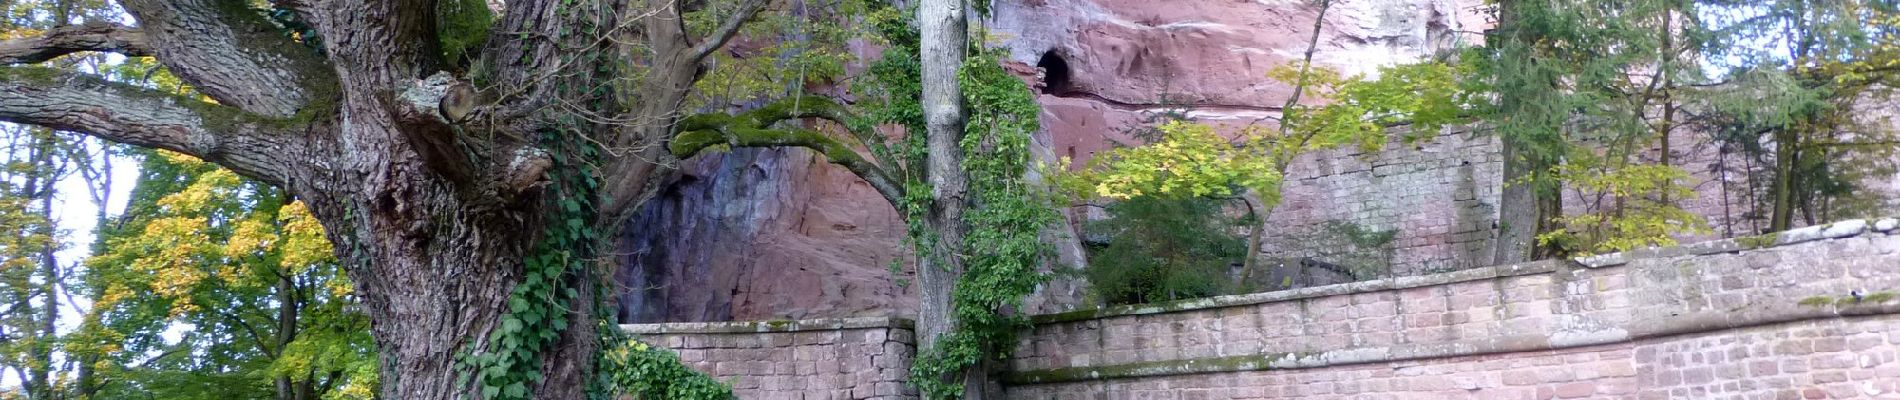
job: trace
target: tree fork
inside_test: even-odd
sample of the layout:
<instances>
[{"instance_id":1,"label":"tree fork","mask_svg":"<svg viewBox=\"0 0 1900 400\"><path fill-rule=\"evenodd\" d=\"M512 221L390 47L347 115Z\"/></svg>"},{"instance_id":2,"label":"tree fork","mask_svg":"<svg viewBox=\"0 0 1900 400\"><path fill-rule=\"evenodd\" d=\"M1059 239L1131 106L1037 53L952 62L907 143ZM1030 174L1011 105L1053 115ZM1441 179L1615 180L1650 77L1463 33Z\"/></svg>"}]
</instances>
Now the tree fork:
<instances>
[{"instance_id":1,"label":"tree fork","mask_svg":"<svg viewBox=\"0 0 1900 400\"><path fill-rule=\"evenodd\" d=\"M477 57L485 88L502 95L476 112L475 127L457 126L439 118L436 104L397 97L446 66L436 44L433 2L424 0L303 2L279 1L324 40L321 52L289 38L245 2L236 0L125 0L136 27L76 27L56 35L0 41L0 62L25 63L80 51L110 51L136 56L148 54L214 103L106 81L97 77L33 67L0 68L0 120L83 133L122 143L183 152L283 189L306 203L322 224L360 294L381 356L382 398L442 400L481 396L462 377L458 354L482 353L507 310L512 289L523 280L524 259L543 236L523 226L540 226L553 208L544 185L550 154L532 144L467 134L467 128L533 137L548 131L604 133L594 139L610 150L599 160L572 160L602 165L599 218L581 224L616 227L651 189L653 177L666 171L664 143L704 58L726 44L766 0L747 0L706 38L686 35L679 8L669 0L648 0L644 11L626 2L511 1L491 30L509 35L492 35ZM596 349L592 267L559 277L581 294L549 306L567 311L570 324L542 354L536 398L583 399ZM603 38L645 38L654 55L644 59L645 79L639 87L606 96L586 91L614 78L637 45ZM593 36L564 33L602 19L610 20ZM574 117L578 114L604 116L599 120Z\"/></svg>"}]
</instances>

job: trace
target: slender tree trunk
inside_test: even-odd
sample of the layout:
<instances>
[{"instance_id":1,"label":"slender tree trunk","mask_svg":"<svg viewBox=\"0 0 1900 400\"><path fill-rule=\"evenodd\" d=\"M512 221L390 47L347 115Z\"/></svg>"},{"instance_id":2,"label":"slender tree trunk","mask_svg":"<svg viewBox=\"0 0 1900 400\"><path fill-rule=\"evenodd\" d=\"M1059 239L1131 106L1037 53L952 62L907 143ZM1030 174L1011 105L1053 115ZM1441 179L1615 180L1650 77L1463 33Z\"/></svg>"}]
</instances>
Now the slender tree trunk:
<instances>
[{"instance_id":1,"label":"slender tree trunk","mask_svg":"<svg viewBox=\"0 0 1900 400\"><path fill-rule=\"evenodd\" d=\"M29 318L34 324L28 335L32 340L29 356L31 365L22 366L30 371L30 378L24 383L29 399L52 399L54 394L51 378L53 367L52 344L56 339L56 327L59 279L56 255L56 245L50 242L41 246L37 255L39 267L38 275L45 281L35 290L42 298L38 310L28 307L21 310L39 314ZM56 239L52 209L56 179L53 153L56 139L35 134L35 144L25 185L29 192L27 199L40 201L39 216L42 224L36 231L26 234L40 236L49 241Z\"/></svg>"},{"instance_id":2,"label":"slender tree trunk","mask_svg":"<svg viewBox=\"0 0 1900 400\"><path fill-rule=\"evenodd\" d=\"M961 216L969 205L967 177L962 169L963 153L960 143L964 135L965 112L957 73L967 55L967 3L963 0L922 0L917 11L920 30L921 82L923 89L922 102L927 128L927 162L925 176L932 188L932 202L926 217L937 236L930 254L921 257L918 271L921 296L918 322L920 354L936 350L944 334L954 329L956 324L952 308L952 293L963 270L961 247L967 227ZM967 398L982 398L981 371L967 371L963 378Z\"/></svg>"},{"instance_id":3,"label":"slender tree trunk","mask_svg":"<svg viewBox=\"0 0 1900 400\"><path fill-rule=\"evenodd\" d=\"M1662 91L1662 116L1657 130L1660 151L1658 164L1666 167L1671 165L1671 140L1670 135L1673 131L1676 108L1673 97L1674 91L1672 75L1676 60L1675 37L1673 26L1676 10L1671 8L1664 13L1660 35L1662 44L1661 48L1662 56L1659 60L1659 72ZM1670 200L1666 191L1662 194L1662 201L1666 203Z\"/></svg>"},{"instance_id":4,"label":"slender tree trunk","mask_svg":"<svg viewBox=\"0 0 1900 400\"><path fill-rule=\"evenodd\" d=\"M278 281L276 286L277 314L275 318L275 331L272 339L275 349L258 349L267 354L274 354L281 357L285 348L297 337L297 322L302 299L298 296L294 281L290 275L292 271L278 271ZM308 400L308 394L300 391L308 385L300 385L287 374L274 379L278 398L285 400Z\"/></svg>"},{"instance_id":5,"label":"slender tree trunk","mask_svg":"<svg viewBox=\"0 0 1900 400\"><path fill-rule=\"evenodd\" d=\"M1266 221L1271 210L1266 207L1256 194L1249 191L1240 196L1247 208L1248 216L1251 219L1247 239L1247 248L1243 260L1242 272L1236 282L1235 287L1239 293L1247 293L1252 291L1252 278L1258 268ZM1287 289L1285 286L1277 289Z\"/></svg>"},{"instance_id":6,"label":"slender tree trunk","mask_svg":"<svg viewBox=\"0 0 1900 400\"><path fill-rule=\"evenodd\" d=\"M1771 189L1772 209L1768 232L1784 231L1791 228L1795 200L1794 185L1798 134L1791 129L1776 130L1775 139L1775 163L1774 178Z\"/></svg>"}]
</instances>

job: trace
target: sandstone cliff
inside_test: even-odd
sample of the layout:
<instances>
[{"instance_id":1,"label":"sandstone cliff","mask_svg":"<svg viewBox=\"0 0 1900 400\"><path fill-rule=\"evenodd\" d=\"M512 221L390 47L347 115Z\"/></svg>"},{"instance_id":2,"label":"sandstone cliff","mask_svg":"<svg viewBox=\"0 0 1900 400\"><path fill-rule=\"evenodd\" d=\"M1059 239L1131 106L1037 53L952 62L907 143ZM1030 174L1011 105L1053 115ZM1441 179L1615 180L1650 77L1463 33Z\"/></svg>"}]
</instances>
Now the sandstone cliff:
<instances>
[{"instance_id":1,"label":"sandstone cliff","mask_svg":"<svg viewBox=\"0 0 1900 400\"><path fill-rule=\"evenodd\" d=\"M914 291L897 284L910 273L891 274L890 262L904 258L902 221L877 195L843 169L824 164L804 150L741 150L698 157L685 163L679 176L636 217L632 231L620 238L630 244L619 281L628 294L621 297L622 321L704 321L907 314L915 310ZM1127 142L1125 131L1155 111L1177 107L1195 119L1246 123L1274 114L1290 88L1263 76L1270 67L1298 57L1311 33L1317 9L1298 1L997 0L991 21L993 45L1009 49L1011 68L1041 81L1044 130L1035 139L1039 155L1083 159L1117 141ZM1319 62L1350 72L1366 72L1379 65L1418 59L1453 44L1469 15L1453 0L1339 0L1327 16L1319 43ZM1039 309L1065 308L1079 300L1080 290L1071 282L1055 282L1032 304ZM1066 210L1072 225L1048 235L1060 245L1062 265L1081 265L1073 227L1087 210Z\"/></svg>"},{"instance_id":2,"label":"sandstone cliff","mask_svg":"<svg viewBox=\"0 0 1900 400\"><path fill-rule=\"evenodd\" d=\"M912 314L916 292L898 283L909 278L901 219L873 191L846 171L823 163L804 150L743 150L693 158L634 222L622 273L624 322L741 320ZM1178 112L1198 121L1230 125L1270 123L1291 87L1264 77L1268 68L1298 58L1310 39L1318 9L1299 1L998 0L990 20L990 45L1008 50L1007 67L1034 83L1043 107L1042 129L1034 139L1034 151L1047 161L1066 156L1080 161L1115 144L1134 144L1129 132L1163 112ZM1409 144L1396 141L1371 154L1349 149L1310 152L1293 162L1283 187L1283 202L1271 211L1263 251L1267 288L1286 288L1477 267L1488 264L1496 225L1502 161L1496 137L1449 128L1431 140ZM1436 56L1475 37L1487 24L1473 4L1444 0L1335 0L1316 41L1317 62L1350 73L1372 72L1379 66ZM1713 231L1684 240L1753 235L1765 228L1764 216L1755 209L1764 162L1719 146L1711 133L1681 128L1673 132L1671 163L1689 172L1696 197L1678 200L1681 207L1707 218ZM1047 234L1060 254L1052 267L1086 266L1077 228L1101 210L1079 207L1061 209L1068 221ZM1084 289L1072 278L1058 278L1028 302L1033 313L1069 309L1083 301ZM1868 176L1868 191L1878 192L1889 209L1900 205L1900 176ZM1593 202L1566 192L1568 212L1586 211ZM1818 215L1796 219L1799 226L1844 216Z\"/></svg>"}]
</instances>

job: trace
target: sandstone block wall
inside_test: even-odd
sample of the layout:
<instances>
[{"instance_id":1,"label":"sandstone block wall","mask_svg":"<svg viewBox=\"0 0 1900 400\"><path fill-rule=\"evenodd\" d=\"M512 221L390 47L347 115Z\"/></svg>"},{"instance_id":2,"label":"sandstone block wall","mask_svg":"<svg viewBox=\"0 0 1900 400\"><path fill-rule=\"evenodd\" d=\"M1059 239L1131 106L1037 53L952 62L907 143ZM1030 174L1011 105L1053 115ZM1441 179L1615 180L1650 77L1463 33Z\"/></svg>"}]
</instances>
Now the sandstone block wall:
<instances>
[{"instance_id":1,"label":"sandstone block wall","mask_svg":"<svg viewBox=\"0 0 1900 400\"><path fill-rule=\"evenodd\" d=\"M1845 221L1774 234L1568 260L1555 260L1170 303L1085 310L1035 316L1035 327L1023 333L1002 377L1006 399L1179 399L1347 398L1364 399L1803 399L1900 398L1900 219ZM730 381L745 399L915 399L904 383L915 340L908 320L872 318L771 322L626 325L652 342L674 348L694 367Z\"/></svg>"},{"instance_id":2,"label":"sandstone block wall","mask_svg":"<svg viewBox=\"0 0 1900 400\"><path fill-rule=\"evenodd\" d=\"M1262 251L1290 268L1299 258L1307 257L1348 268L1358 280L1476 267L1490 264L1491 246L1503 162L1494 137L1451 131L1413 143L1394 139L1381 151L1366 154L1350 148L1304 154L1290 166L1282 192L1283 202L1272 210Z\"/></svg>"},{"instance_id":3,"label":"sandstone block wall","mask_svg":"<svg viewBox=\"0 0 1900 400\"><path fill-rule=\"evenodd\" d=\"M1716 241L1569 261L1550 261L1167 304L1111 308L1038 316L1038 325L1021 340L1008 378L1010 399L1228 398L1684 398L1900 398L1900 249L1900 236L1888 231L1895 224L1855 220L1760 237Z\"/></svg>"},{"instance_id":4,"label":"sandstone block wall","mask_svg":"<svg viewBox=\"0 0 1900 400\"><path fill-rule=\"evenodd\" d=\"M911 321L902 319L866 317L860 318L784 321L638 324L621 326L645 342L673 349L685 363L730 385L740 399L797 400L894 400L917 399L916 392L904 384L914 352L915 341Z\"/></svg>"}]
</instances>

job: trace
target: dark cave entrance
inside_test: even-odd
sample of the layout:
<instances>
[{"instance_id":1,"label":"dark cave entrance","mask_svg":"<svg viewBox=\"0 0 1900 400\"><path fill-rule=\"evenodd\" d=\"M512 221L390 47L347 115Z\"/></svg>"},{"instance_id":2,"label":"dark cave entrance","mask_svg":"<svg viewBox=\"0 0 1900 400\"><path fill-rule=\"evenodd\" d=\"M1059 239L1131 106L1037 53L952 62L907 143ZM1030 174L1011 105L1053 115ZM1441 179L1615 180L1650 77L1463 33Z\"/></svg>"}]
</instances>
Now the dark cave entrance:
<instances>
[{"instance_id":1,"label":"dark cave entrance","mask_svg":"<svg viewBox=\"0 0 1900 400\"><path fill-rule=\"evenodd\" d=\"M1044 71L1042 93L1060 96L1066 94L1072 90L1071 73L1068 63L1058 54L1053 50L1044 53L1036 66Z\"/></svg>"}]
</instances>

